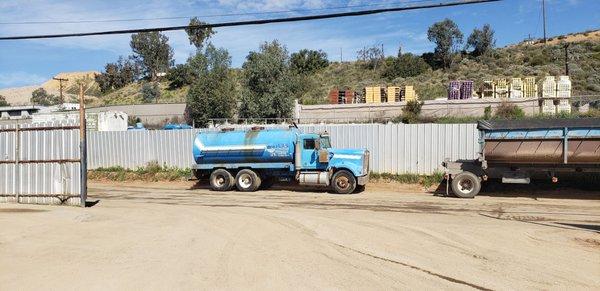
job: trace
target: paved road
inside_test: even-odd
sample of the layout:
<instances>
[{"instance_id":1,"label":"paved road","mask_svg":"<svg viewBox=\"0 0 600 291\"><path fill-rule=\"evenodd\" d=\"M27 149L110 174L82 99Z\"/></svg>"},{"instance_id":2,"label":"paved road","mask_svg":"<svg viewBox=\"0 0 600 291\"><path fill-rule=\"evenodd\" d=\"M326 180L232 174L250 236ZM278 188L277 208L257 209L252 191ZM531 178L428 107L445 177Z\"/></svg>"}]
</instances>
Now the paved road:
<instances>
[{"instance_id":1,"label":"paved road","mask_svg":"<svg viewBox=\"0 0 600 291\"><path fill-rule=\"evenodd\" d=\"M396 185L371 186L362 194L345 196L305 190L299 192L282 189L249 193L232 192L224 194L193 187L193 183L95 183L90 186L91 197L100 201L92 208L0 204L0 289L277 289L363 289L370 290L393 289L600 289L600 199L574 199L483 196L468 200L437 197L414 188Z\"/></svg>"}]
</instances>

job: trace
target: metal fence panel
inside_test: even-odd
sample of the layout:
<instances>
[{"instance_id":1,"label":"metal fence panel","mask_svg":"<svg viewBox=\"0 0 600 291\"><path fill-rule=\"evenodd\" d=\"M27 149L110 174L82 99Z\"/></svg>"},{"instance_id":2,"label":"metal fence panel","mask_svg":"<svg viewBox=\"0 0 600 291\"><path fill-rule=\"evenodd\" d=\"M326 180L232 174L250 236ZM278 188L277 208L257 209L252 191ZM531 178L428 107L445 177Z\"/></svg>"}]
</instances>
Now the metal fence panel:
<instances>
[{"instance_id":1,"label":"metal fence panel","mask_svg":"<svg viewBox=\"0 0 600 291\"><path fill-rule=\"evenodd\" d=\"M0 164L0 202L16 202L16 194L19 193L19 203L48 204L57 204L80 205L80 164L76 162L53 163L38 163ZM79 159L79 131L75 129L62 129L60 130L36 130L20 131L18 135L20 139L18 155L17 150L16 131L0 132L0 161L14 161L18 157L18 161L45 160L74 160ZM54 122L23 124L19 124L20 129L43 127L70 126L77 126L76 121L65 121L63 122ZM0 129L16 129L16 124L0 126Z\"/></svg>"},{"instance_id":2,"label":"metal fence panel","mask_svg":"<svg viewBox=\"0 0 600 291\"><path fill-rule=\"evenodd\" d=\"M454 160L476 158L478 150L476 124L329 124L327 125L298 125L303 132L328 132L335 147L346 148L368 148L371 152L371 168L373 172L398 174L405 173L430 174L441 169L441 162L447 158ZM88 138L88 161L89 169L103 168L117 166L132 169L145 166L154 161L164 166L182 168L188 168L193 164L192 151L192 144L197 132L215 129L191 129L193 130L105 132L90 132Z\"/></svg>"}]
</instances>

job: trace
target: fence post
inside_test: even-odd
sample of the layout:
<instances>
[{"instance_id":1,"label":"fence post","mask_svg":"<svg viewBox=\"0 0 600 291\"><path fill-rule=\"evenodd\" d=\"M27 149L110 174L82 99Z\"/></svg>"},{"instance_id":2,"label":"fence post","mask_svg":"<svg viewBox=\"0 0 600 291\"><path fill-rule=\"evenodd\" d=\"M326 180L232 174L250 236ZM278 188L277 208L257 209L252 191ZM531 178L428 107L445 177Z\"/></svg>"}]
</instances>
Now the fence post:
<instances>
[{"instance_id":1,"label":"fence post","mask_svg":"<svg viewBox=\"0 0 600 291\"><path fill-rule=\"evenodd\" d=\"M20 203L20 169L19 165L20 155L20 140L19 123L20 122L16 121L15 134L15 171L14 169L15 175L15 193L16 203Z\"/></svg>"},{"instance_id":2,"label":"fence post","mask_svg":"<svg viewBox=\"0 0 600 291\"><path fill-rule=\"evenodd\" d=\"M85 104L84 103L84 93L83 84L79 84L79 100L80 106L79 110L80 116L80 176L80 202L82 207L86 207L87 193L87 152L86 129Z\"/></svg>"}]
</instances>

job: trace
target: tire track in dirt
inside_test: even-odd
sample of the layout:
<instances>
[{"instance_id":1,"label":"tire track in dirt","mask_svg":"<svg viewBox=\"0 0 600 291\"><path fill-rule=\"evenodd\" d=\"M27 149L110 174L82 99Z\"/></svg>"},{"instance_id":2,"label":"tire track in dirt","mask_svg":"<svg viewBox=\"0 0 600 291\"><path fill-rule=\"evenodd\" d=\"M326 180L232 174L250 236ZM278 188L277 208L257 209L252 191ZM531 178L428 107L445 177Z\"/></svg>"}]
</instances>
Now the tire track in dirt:
<instances>
[{"instance_id":1,"label":"tire track in dirt","mask_svg":"<svg viewBox=\"0 0 600 291\"><path fill-rule=\"evenodd\" d=\"M369 257L387 262L396 264L416 270L433 276L450 282L467 286L478 290L482 290L489 291L494 290L488 288L471 283L458 279L445 275L437 273L406 263L387 258L382 257L351 248L334 242L329 242L332 244L341 248Z\"/></svg>"}]
</instances>

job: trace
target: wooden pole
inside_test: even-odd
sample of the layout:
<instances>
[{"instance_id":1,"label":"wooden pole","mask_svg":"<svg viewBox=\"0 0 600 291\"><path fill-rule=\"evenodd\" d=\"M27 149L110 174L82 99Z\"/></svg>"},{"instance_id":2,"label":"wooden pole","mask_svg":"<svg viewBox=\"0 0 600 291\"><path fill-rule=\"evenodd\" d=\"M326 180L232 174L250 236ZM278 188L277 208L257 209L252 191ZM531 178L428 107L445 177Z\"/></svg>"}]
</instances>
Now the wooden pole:
<instances>
[{"instance_id":1,"label":"wooden pole","mask_svg":"<svg viewBox=\"0 0 600 291\"><path fill-rule=\"evenodd\" d=\"M80 176L80 194L81 206L84 207L86 206L87 192L87 152L86 129L85 104L84 103L84 88L83 84L79 84L79 100L80 106L79 110L80 116Z\"/></svg>"}]
</instances>

